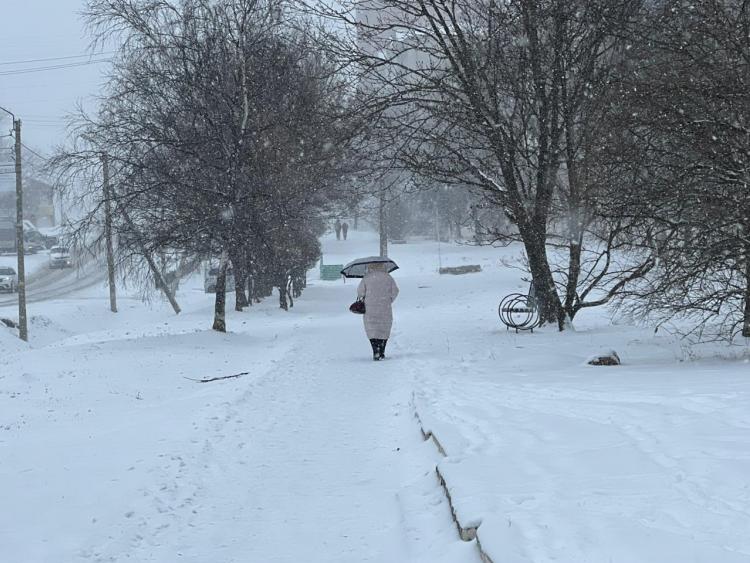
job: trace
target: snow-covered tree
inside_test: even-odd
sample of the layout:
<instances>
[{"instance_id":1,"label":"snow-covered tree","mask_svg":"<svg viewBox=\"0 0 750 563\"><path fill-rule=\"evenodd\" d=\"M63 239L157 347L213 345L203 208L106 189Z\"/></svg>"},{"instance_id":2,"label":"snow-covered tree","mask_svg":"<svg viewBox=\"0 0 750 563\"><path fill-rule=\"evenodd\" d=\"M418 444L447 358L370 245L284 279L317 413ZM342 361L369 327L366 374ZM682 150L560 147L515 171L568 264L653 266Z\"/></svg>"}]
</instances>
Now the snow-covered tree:
<instances>
[{"instance_id":1,"label":"snow-covered tree","mask_svg":"<svg viewBox=\"0 0 750 563\"><path fill-rule=\"evenodd\" d=\"M89 0L86 15L98 38L116 34L121 44L98 116L82 125L87 142L108 153L112 163L115 206L123 249L134 248L140 252L179 251L220 260L218 287L223 288L229 263L233 266L238 309L247 305L253 275L263 275L262 288L270 278L282 294L281 305L285 308L290 277L297 277L315 261L320 222L311 219L320 214L342 175L343 154L340 141L347 138L342 110L343 85L324 58L316 53L303 26L289 26L281 16L278 0L184 0L178 3L161 0ZM214 329L225 330L225 293L217 290Z\"/></svg>"},{"instance_id":2,"label":"snow-covered tree","mask_svg":"<svg viewBox=\"0 0 750 563\"><path fill-rule=\"evenodd\" d=\"M750 8L743 2L731 0L672 0L659 3L641 39L629 52L628 72L623 75L622 91L623 109L622 129L627 131L635 154L639 154L636 179L621 195L631 211L649 215L651 226L647 237L659 255L659 266L629 293L631 307L641 314L661 321L688 316L693 330L729 337L739 334L750 338L750 34Z\"/></svg>"},{"instance_id":3,"label":"snow-covered tree","mask_svg":"<svg viewBox=\"0 0 750 563\"><path fill-rule=\"evenodd\" d=\"M637 0L600 1L526 0L370 0L316 1L307 2L309 11L335 23L326 48L358 74L361 109L371 115L373 154L388 162L383 167L408 171L443 185L468 186L483 196L488 206L510 218L515 228L509 232L523 243L544 321L562 327L583 307L607 302L626 282L648 270L650 262L620 263L611 259L616 249L609 242L615 238L595 217L600 185L587 170L595 165L595 143L607 105L609 82L627 42L624 33L639 14L643 3ZM549 250L566 253L562 261L550 255Z\"/></svg>"}]
</instances>

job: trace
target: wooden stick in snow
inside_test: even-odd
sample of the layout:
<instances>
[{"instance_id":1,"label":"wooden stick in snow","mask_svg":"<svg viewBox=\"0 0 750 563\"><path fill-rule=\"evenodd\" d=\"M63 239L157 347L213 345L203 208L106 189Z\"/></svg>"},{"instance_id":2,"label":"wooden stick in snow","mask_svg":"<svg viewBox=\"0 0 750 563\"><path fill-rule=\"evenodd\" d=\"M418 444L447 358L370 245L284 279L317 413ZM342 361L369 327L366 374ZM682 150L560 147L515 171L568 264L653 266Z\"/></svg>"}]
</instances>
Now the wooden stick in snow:
<instances>
[{"instance_id":1,"label":"wooden stick in snow","mask_svg":"<svg viewBox=\"0 0 750 563\"><path fill-rule=\"evenodd\" d=\"M225 376L214 377L212 378L198 379L187 377L184 378L196 382L204 383L234 378L238 378L243 375L246 375L250 372L241 372L236 374Z\"/></svg>"}]
</instances>

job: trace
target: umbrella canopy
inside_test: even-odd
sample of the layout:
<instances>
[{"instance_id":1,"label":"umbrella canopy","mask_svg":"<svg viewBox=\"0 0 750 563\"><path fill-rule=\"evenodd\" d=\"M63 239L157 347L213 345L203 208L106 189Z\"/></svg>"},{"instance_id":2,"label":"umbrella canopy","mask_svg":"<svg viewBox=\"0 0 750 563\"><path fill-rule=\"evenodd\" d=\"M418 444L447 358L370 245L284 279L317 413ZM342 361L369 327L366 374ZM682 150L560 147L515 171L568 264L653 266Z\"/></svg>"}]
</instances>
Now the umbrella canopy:
<instances>
[{"instance_id":1,"label":"umbrella canopy","mask_svg":"<svg viewBox=\"0 0 750 563\"><path fill-rule=\"evenodd\" d=\"M342 275L348 278L362 278L368 272L368 265L376 263L386 264L386 271L389 273L399 268L398 266L394 261L387 257L379 256L371 256L369 257L359 258L347 264L341 271Z\"/></svg>"}]
</instances>

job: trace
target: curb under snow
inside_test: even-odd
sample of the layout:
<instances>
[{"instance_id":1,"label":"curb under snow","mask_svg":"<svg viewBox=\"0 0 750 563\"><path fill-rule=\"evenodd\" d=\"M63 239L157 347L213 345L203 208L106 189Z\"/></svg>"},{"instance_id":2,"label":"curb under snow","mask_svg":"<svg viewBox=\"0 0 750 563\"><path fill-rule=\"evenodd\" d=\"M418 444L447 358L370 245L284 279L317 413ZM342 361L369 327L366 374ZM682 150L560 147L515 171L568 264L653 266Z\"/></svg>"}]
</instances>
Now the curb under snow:
<instances>
[{"instance_id":1,"label":"curb under snow","mask_svg":"<svg viewBox=\"0 0 750 563\"><path fill-rule=\"evenodd\" d=\"M435 470L438 481L446 497L450 507L453 520L457 528L460 538L464 541L475 541L481 560L485 563L495 563L482 547L479 535L479 526L463 526L458 518L448 485L438 466L436 466ZM412 393L412 403L414 411L414 415L418 423L422 436L425 441L431 440L441 456L446 457L448 454L438 438L431 430L426 430L418 411L414 395Z\"/></svg>"}]
</instances>

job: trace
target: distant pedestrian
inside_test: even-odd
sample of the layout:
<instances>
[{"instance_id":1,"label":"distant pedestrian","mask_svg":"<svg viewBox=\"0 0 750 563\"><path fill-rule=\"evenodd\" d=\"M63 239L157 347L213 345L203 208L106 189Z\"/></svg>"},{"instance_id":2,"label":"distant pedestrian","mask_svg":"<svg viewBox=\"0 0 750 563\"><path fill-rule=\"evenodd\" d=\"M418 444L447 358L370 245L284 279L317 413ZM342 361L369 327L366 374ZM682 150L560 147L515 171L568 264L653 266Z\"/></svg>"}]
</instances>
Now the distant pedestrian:
<instances>
[{"instance_id":1,"label":"distant pedestrian","mask_svg":"<svg viewBox=\"0 0 750 563\"><path fill-rule=\"evenodd\" d=\"M337 240L340 240L341 236L342 225L338 218L335 222L334 224L334 228Z\"/></svg>"},{"instance_id":2,"label":"distant pedestrian","mask_svg":"<svg viewBox=\"0 0 750 563\"><path fill-rule=\"evenodd\" d=\"M344 222L341 227L342 229L343 239L345 240L347 239L347 235L349 228L349 226L347 222Z\"/></svg>"},{"instance_id":3,"label":"distant pedestrian","mask_svg":"<svg viewBox=\"0 0 750 563\"><path fill-rule=\"evenodd\" d=\"M364 325L367 337L370 341L372 349L374 362L385 358L385 348L390 335L393 320L392 305L399 292L396 282L387 271L387 266L383 263L370 263L368 267L368 272L362 279L357 290L358 298L363 299L365 303Z\"/></svg>"}]
</instances>

